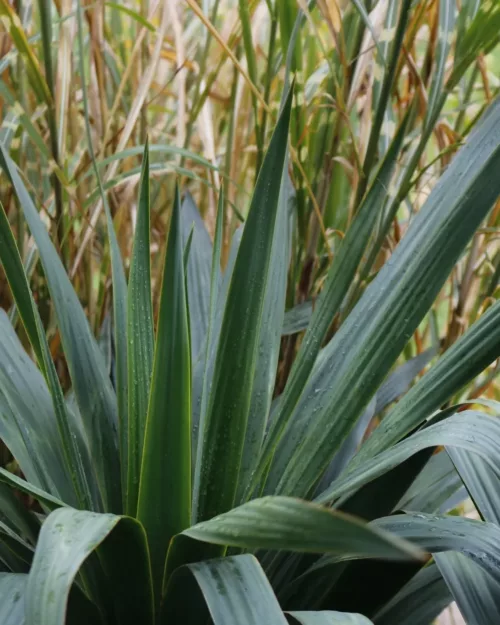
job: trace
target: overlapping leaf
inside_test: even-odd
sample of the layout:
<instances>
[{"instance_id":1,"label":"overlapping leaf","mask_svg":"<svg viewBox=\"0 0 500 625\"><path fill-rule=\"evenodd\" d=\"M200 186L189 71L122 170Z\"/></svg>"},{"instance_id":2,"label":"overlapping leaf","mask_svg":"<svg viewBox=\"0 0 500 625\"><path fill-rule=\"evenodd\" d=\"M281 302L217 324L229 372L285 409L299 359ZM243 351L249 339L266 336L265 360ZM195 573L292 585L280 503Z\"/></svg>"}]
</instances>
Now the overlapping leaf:
<instances>
[{"instance_id":1,"label":"overlapping leaf","mask_svg":"<svg viewBox=\"0 0 500 625\"><path fill-rule=\"evenodd\" d=\"M287 145L288 129L292 96L290 92L274 133L258 179L248 217L245 226L229 288L218 345L210 397L207 406L207 415L199 434L202 440L197 460L194 488L195 492L195 518L203 520L225 511L232 507L237 492L242 453L246 434L252 394L251 382L254 378L258 352L267 278L270 268L270 261L282 175Z\"/></svg>"},{"instance_id":2,"label":"overlapping leaf","mask_svg":"<svg viewBox=\"0 0 500 625\"><path fill-rule=\"evenodd\" d=\"M75 393L84 424L103 497L108 509L113 510L121 510L122 505L119 455L118 450L116 397L106 372L101 352L92 334L84 312L57 253L13 162L0 144L0 163L11 180L29 226L38 247L54 306L65 354Z\"/></svg>"},{"instance_id":3,"label":"overlapping leaf","mask_svg":"<svg viewBox=\"0 0 500 625\"><path fill-rule=\"evenodd\" d=\"M401 243L364 293L360 300L327 347L326 355L314 387L316 412L314 422L280 460L283 470L276 473L281 477L275 488L279 494L306 495L324 469L429 308L471 236L500 193L500 182L496 174L500 161L500 99L491 107L434 189L426 203L414 219Z\"/></svg>"}]
</instances>

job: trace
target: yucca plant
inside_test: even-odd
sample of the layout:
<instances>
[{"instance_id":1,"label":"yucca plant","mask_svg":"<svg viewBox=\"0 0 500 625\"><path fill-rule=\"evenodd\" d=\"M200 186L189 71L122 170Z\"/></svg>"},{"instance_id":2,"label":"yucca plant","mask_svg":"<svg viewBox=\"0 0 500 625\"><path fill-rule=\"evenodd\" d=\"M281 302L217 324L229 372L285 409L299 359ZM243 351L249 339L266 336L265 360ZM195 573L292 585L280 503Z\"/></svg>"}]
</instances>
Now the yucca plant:
<instances>
[{"instance_id":1,"label":"yucca plant","mask_svg":"<svg viewBox=\"0 0 500 625\"><path fill-rule=\"evenodd\" d=\"M404 120L373 179L333 263L310 320L284 391L272 401L281 332L294 320L284 316L293 201L288 178L287 139L292 97L287 96L260 173L245 224L236 234L223 277L220 268L223 210L219 208L213 245L188 196L182 209L178 190L170 219L156 332L153 323L150 280L148 151L144 155L135 238L128 285L106 203L113 268L115 384L110 379L109 364L91 333L81 305L14 162L0 145L0 162L16 194L37 247L49 287L72 385L72 393L64 397L5 211L1 211L0 257L39 368L22 349L6 314L1 314L0 434L20 466L25 479L1 469L0 559L6 572L0 575L1 612L3 624L122 623L236 623L333 622L428 623L451 599L450 590L460 601L498 599L500 559L494 483L499 471L500 426L496 417L463 406L438 410L500 354L499 304L493 305L402 398L356 452L371 418L405 389L430 355L396 372L383 384L409 337L422 320L463 250L500 193L500 101L489 109L409 227L405 237L329 342L323 343L356 272L377 208L385 197L404 134ZM450 474L443 444L486 521L424 513L441 509L460 484L428 493L430 481ZM40 509L21 506L11 487L28 494L39 503ZM420 512L386 516L401 508L413 509L420 496ZM476 593L462 591L472 578ZM410 599L415 607L410 614L405 606Z\"/></svg>"},{"instance_id":2,"label":"yucca plant","mask_svg":"<svg viewBox=\"0 0 500 625\"><path fill-rule=\"evenodd\" d=\"M443 81L451 23L444 1L438 57L422 134L413 152L415 105L409 105L396 132L383 123L412 3L390 2L387 27L397 27L394 48L384 45L386 76L379 95L361 182L351 201L356 214L335 254L311 317L310 303L285 313L288 265L304 260L291 238L296 214L302 234L307 220L305 190L290 183L287 141L292 102L288 95L260 173L244 228L236 231L223 276L221 270L224 200L221 194L213 244L189 195L181 205L178 191L171 214L156 330L151 300L149 154L144 154L132 259L126 278L104 190L99 189L107 219L113 278L113 343L105 330L98 346L83 309L7 147L0 145L0 162L36 243L51 296L72 388L65 397L6 214L0 211L0 256L38 368L23 349L7 315L0 315L0 433L25 478L1 469L0 512L0 623L127 623L313 623L429 623L454 597L470 622L490 623L499 601L500 564L497 493L499 432L496 417L454 403L459 392L500 355L499 306L493 304L392 409L386 410L436 354L437 345L392 370L500 192L500 103L493 104L420 210L387 264L372 277L369 245L374 234L383 239L401 201L408 198L413 174L446 99L475 57L495 43L498 9L486 2L472 22L473 2L463 14L452 76ZM275 383L282 336L307 327L294 361L278 391ZM280 11L281 43L289 66L298 64L295 27L286 30L288 15ZM463 480L484 521L443 515L464 498ZM345 18L357 44L367 19L360 2ZM18 39L22 35L7 2L1 2L2 15ZM13 488L37 500L37 507L22 506ZM86 107L81 23L79 29L83 100ZM300 140L301 120L294 116L294 142ZM89 157L95 164L86 109ZM307 12L299 12L294 23L301 25ZM488 411L497 411L497 404L485 402ZM370 432L379 415L383 422Z\"/></svg>"}]
</instances>

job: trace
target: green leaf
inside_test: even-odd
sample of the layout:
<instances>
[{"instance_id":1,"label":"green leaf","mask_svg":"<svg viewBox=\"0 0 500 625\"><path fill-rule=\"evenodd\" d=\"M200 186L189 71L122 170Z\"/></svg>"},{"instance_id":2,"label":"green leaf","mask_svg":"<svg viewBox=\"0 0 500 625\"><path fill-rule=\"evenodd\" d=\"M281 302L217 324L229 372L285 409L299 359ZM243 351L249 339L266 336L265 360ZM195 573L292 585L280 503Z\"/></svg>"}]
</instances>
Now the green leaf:
<instances>
[{"instance_id":1,"label":"green leaf","mask_svg":"<svg viewBox=\"0 0 500 625\"><path fill-rule=\"evenodd\" d=\"M52 513L43 524L28 581L26 592L26 616L28 625L65 625L67 604L73 582L82 565L93 552L100 547L100 558L103 568L109 579L110 589L109 601L113 603L117 621L120 625L147 624L153 623L152 588L146 542L144 531L138 522L130 518L106 514L99 514L67 508L60 508Z\"/></svg>"},{"instance_id":2,"label":"green leaf","mask_svg":"<svg viewBox=\"0 0 500 625\"><path fill-rule=\"evenodd\" d=\"M193 224L187 238L185 245L184 244L183 259L184 272L186 276L187 267L189 260L194 231L194 224ZM189 299L188 301L188 309L189 307ZM187 290L187 284L186 285L186 292ZM190 316L188 313L188 319ZM187 278L185 282L187 283ZM190 323L191 326L191 320Z\"/></svg>"},{"instance_id":3,"label":"green leaf","mask_svg":"<svg viewBox=\"0 0 500 625\"><path fill-rule=\"evenodd\" d=\"M65 355L79 408L83 420L92 458L106 508L112 510L121 510L121 494L120 471L117 437L117 417L116 398L107 375L101 352L92 334L84 312L72 287L66 272L32 201L11 159L0 144L0 163L11 181L39 251L55 311Z\"/></svg>"},{"instance_id":4,"label":"green leaf","mask_svg":"<svg viewBox=\"0 0 500 625\"><path fill-rule=\"evenodd\" d=\"M375 414L378 414L393 402L397 400L406 393L417 376L433 358L437 353L437 349L431 348L407 360L393 371L382 385L376 392L376 401Z\"/></svg>"},{"instance_id":5,"label":"green leaf","mask_svg":"<svg viewBox=\"0 0 500 625\"><path fill-rule=\"evenodd\" d=\"M354 455L362 442L372 418L377 415L402 394L407 390L414 378L431 358L435 351L431 349L405 362L394 370L376 393L335 455L317 487L316 492L320 493L341 473ZM299 416L301 411L301 403L298 407ZM376 500L381 503L381 497L377 496ZM387 487L385 485L381 485L382 490ZM367 518L363 512L360 516ZM372 497L373 493L367 496Z\"/></svg>"},{"instance_id":6,"label":"green leaf","mask_svg":"<svg viewBox=\"0 0 500 625\"><path fill-rule=\"evenodd\" d=\"M212 171L218 171L218 167L213 165L211 162L205 159L194 152L185 149L170 145L162 144L151 144L149 147L150 154L158 154L162 155L161 161L164 165L165 160L162 156L165 154L192 160L195 164L203 166ZM119 152L117 152L103 159L98 162L99 167L107 166L116 160L124 160L134 156L142 155L144 153L145 145L136 145ZM87 175L91 176L91 171ZM82 176L83 181L86 176ZM189 171L184 169L182 171Z\"/></svg>"},{"instance_id":7,"label":"green leaf","mask_svg":"<svg viewBox=\"0 0 500 625\"><path fill-rule=\"evenodd\" d=\"M314 367L317 362L317 372L322 370L318 360L322 343L351 285L371 234L382 202L386 195L402 142L407 119L401 125L389 151L381 165L372 185L358 211L357 215L340 246L321 292L315 305L312 317L291 371L284 391L278 402L277 413L264 446L261 470L270 458L288 423L292 429L295 418L294 413L298 411L297 404L301 397L312 402L316 401L318 387L314 374ZM304 437L308 427L308 418L313 416L316 421L318 405L312 403L310 408L300 408L303 432L297 432L297 437L284 435L283 449L278 445L272 467L267 492L274 492L275 485L282 475L290 454ZM297 441L289 450L288 446L293 441ZM331 353L323 350L323 357Z\"/></svg>"},{"instance_id":8,"label":"green leaf","mask_svg":"<svg viewBox=\"0 0 500 625\"><path fill-rule=\"evenodd\" d=\"M127 346L127 286L121 254L119 249L109 208L106 201L105 206L109 241L111 249L112 280L113 286L114 358L115 383L118 413L119 458L122 486L121 492L125 495L128 471L128 401ZM110 508L115 512L123 509L126 502L122 501L121 507L116 509Z\"/></svg>"},{"instance_id":9,"label":"green leaf","mask_svg":"<svg viewBox=\"0 0 500 625\"><path fill-rule=\"evenodd\" d=\"M500 302L494 305L453 344L437 362L397 404L365 443L352 462L353 466L389 447L420 425L424 420L447 401L466 384L472 380L500 355Z\"/></svg>"},{"instance_id":10,"label":"green leaf","mask_svg":"<svg viewBox=\"0 0 500 625\"><path fill-rule=\"evenodd\" d=\"M469 449L482 457L496 474L500 476L500 466L498 462L500 455L500 421L496 418L479 412L467 410L454 415L442 421L428 427L414 434L400 443L353 468L346 471L323 492L316 500L322 504L358 489L365 484L386 473L423 449L442 445Z\"/></svg>"},{"instance_id":11,"label":"green leaf","mask_svg":"<svg viewBox=\"0 0 500 625\"><path fill-rule=\"evenodd\" d=\"M442 516L428 515L421 513L412 513L382 518L370 523L371 527L381 528L393 535L403 538L433 554L451 551L459 551L481 567L483 571L492 577L498 582L500 578L500 528L493 524L455 516ZM320 579L330 579L338 570L338 562L342 559L335 555L324 555L308 570L307 575L315 574ZM354 578L351 583L355 583Z\"/></svg>"},{"instance_id":12,"label":"green leaf","mask_svg":"<svg viewBox=\"0 0 500 625\"><path fill-rule=\"evenodd\" d=\"M435 554L435 561L449 588L466 623L477 625L491 625L493 615L500 614L500 584L470 559L459 553L451 551L450 552Z\"/></svg>"},{"instance_id":13,"label":"green leaf","mask_svg":"<svg viewBox=\"0 0 500 625\"><path fill-rule=\"evenodd\" d=\"M0 412L2 416L0 423L0 436L16 459L29 480L70 504L74 505L78 502L66 463L50 396L42 376L25 352L4 311L0 309Z\"/></svg>"},{"instance_id":14,"label":"green leaf","mask_svg":"<svg viewBox=\"0 0 500 625\"><path fill-rule=\"evenodd\" d=\"M281 332L283 324L287 286L287 276L290 257L291 231L290 216L290 206L294 191L289 179L288 168L284 166L275 229L271 253L259 334L257 360L252 385L251 402L242 454L236 503L242 503L258 461L267 425L274 392L281 342Z\"/></svg>"},{"instance_id":15,"label":"green leaf","mask_svg":"<svg viewBox=\"0 0 500 625\"><path fill-rule=\"evenodd\" d=\"M298 499L283 497L268 497L260 499L255 499L224 514L186 529L183 534L192 538L213 544L232 546L249 549L281 549L314 553L326 552L339 554L346 558L353 557L359 558L366 557L400 560L424 557L421 551L412 548L406 543L396 540L389 533L380 533L356 518Z\"/></svg>"},{"instance_id":16,"label":"green leaf","mask_svg":"<svg viewBox=\"0 0 500 625\"><path fill-rule=\"evenodd\" d=\"M180 195L177 187L171 220L163 275L156 345L149 407L146 426L139 493L138 517L146 528L152 559L153 574L159 601L162 576L168 546L172 537L188 527L191 521L191 370L188 319L183 262L183 253L180 214Z\"/></svg>"},{"instance_id":17,"label":"green leaf","mask_svg":"<svg viewBox=\"0 0 500 625\"><path fill-rule=\"evenodd\" d=\"M24 598L28 575L24 574L20 574L0 573L0 622L3 625L24 625L25 621L24 608Z\"/></svg>"},{"instance_id":18,"label":"green leaf","mask_svg":"<svg viewBox=\"0 0 500 625\"><path fill-rule=\"evenodd\" d=\"M392 43L396 29L398 18L398 12L400 4L399 0L389 0L384 20L383 29L380 34L378 45L378 49L379 55L374 57L372 70L373 78L372 107L373 115L376 115L380 108L379 103L385 76L388 70L387 66L391 58L392 49ZM393 124L397 123L394 110L392 106L386 106L383 113L382 131L379 136L379 151L382 155L386 153L390 144L390 137L386 129L390 129Z\"/></svg>"},{"instance_id":19,"label":"green leaf","mask_svg":"<svg viewBox=\"0 0 500 625\"><path fill-rule=\"evenodd\" d=\"M250 10L246 0L238 0L238 6L239 22L241 26L241 31L244 51L247 63L248 76L253 84L257 84L258 80L257 67L257 60L252 31ZM255 133L258 153L257 166L256 164L257 172L262 158L262 139L260 126L259 111L257 100L255 93L251 91L251 98L254 115L253 122L255 126Z\"/></svg>"},{"instance_id":20,"label":"green leaf","mask_svg":"<svg viewBox=\"0 0 500 625\"><path fill-rule=\"evenodd\" d=\"M452 42L455 25L455 4L454 0L440 0L439 5L439 13L437 35L437 44L435 54L435 65L430 86L428 92L428 99L426 115L426 123L434 124L436 117L442 105L441 101L446 67Z\"/></svg>"},{"instance_id":21,"label":"green leaf","mask_svg":"<svg viewBox=\"0 0 500 625\"><path fill-rule=\"evenodd\" d=\"M220 269L224 226L224 194L222 188L219 195L214 243L212 248L210 281L209 290L210 295L206 335L198 360L192 371L192 457L193 477L196 472L196 465L198 458L198 445L203 440L198 436L200 424L205 424L206 412L213 374L215 344L219 334L223 308L221 301L225 301L240 239L241 228L237 230L233 236L226 273L222 282ZM224 297L219 297L222 291Z\"/></svg>"},{"instance_id":22,"label":"green leaf","mask_svg":"<svg viewBox=\"0 0 500 625\"><path fill-rule=\"evenodd\" d=\"M32 496L49 510L53 510L59 507L65 507L65 503L50 494L18 477L2 468L0 468L0 482L4 483L23 492Z\"/></svg>"},{"instance_id":23,"label":"green leaf","mask_svg":"<svg viewBox=\"0 0 500 625\"><path fill-rule=\"evenodd\" d=\"M313 306L311 301L307 301L288 310L285 313L282 330L282 335L285 336L297 333L307 328L311 318L313 310Z\"/></svg>"},{"instance_id":24,"label":"green leaf","mask_svg":"<svg viewBox=\"0 0 500 625\"><path fill-rule=\"evenodd\" d=\"M198 612L199 608L190 605L205 600L213 625L286 625L286 620L270 585L260 565L253 555L240 555L221 559L216 559L187 565L176 572L167 588L161 623L183 622L197 625L207 621L206 615L204 621L194 618L192 610ZM186 592L186 577L189 573L194 577L202 594L203 599ZM198 618L203 615L197 614Z\"/></svg>"},{"instance_id":25,"label":"green leaf","mask_svg":"<svg viewBox=\"0 0 500 625\"><path fill-rule=\"evenodd\" d=\"M189 308L191 336L191 346L192 362L195 363L204 343L208 326L210 295L211 267L212 263L212 242L192 197L189 193L186 193L182 205L181 215L183 244L185 247L192 227L193 229L193 238L187 265L186 274Z\"/></svg>"},{"instance_id":26,"label":"green leaf","mask_svg":"<svg viewBox=\"0 0 500 625\"><path fill-rule=\"evenodd\" d=\"M149 151L146 143L139 187L139 197L137 219L131 260L128 291L127 331L128 353L128 469L127 492L127 513L133 517L136 513L143 447L154 353L154 331L151 286L150 247L150 206L149 183Z\"/></svg>"},{"instance_id":27,"label":"green leaf","mask_svg":"<svg viewBox=\"0 0 500 625\"><path fill-rule=\"evenodd\" d=\"M243 230L242 225L233 233L228 260L222 280L220 282L214 272L214 266L219 271L222 245L223 214L218 212L220 233L214 242L210 291L210 313L209 326L205 343L201 353L193 367L192 394L192 420L193 464L195 468L201 453L198 446L203 443L198 434L204 427L208 398L212 384L217 347L219 339L223 315L230 283L235 264ZM219 205L223 198L219 195ZM193 513L196 509L196 505L193 505ZM217 242L220 238L220 243L217 248ZM196 468L192 473L196 475ZM196 498L196 490L193 497Z\"/></svg>"},{"instance_id":28,"label":"green leaf","mask_svg":"<svg viewBox=\"0 0 500 625\"><path fill-rule=\"evenodd\" d=\"M375 521L371 524L394 534L432 553L439 553L445 551L458 551L465 555L498 583L500 583L500 528L493 524L457 516L442 516L428 515L421 513L414 513L382 518Z\"/></svg>"},{"instance_id":29,"label":"green leaf","mask_svg":"<svg viewBox=\"0 0 500 625\"><path fill-rule=\"evenodd\" d=\"M5 521L8 526L15 531L18 535L35 544L38 536L40 524L39 520L32 511L27 509L16 496L11 488L0 481L0 518Z\"/></svg>"},{"instance_id":30,"label":"green leaf","mask_svg":"<svg viewBox=\"0 0 500 625\"><path fill-rule=\"evenodd\" d=\"M469 451L469 449L447 448L447 452L475 505L480 514L483 519L500 525L500 503L498 490L499 478L496 472L479 456Z\"/></svg>"},{"instance_id":31,"label":"green leaf","mask_svg":"<svg viewBox=\"0 0 500 625\"><path fill-rule=\"evenodd\" d=\"M112 326L109 312L105 317L101 326L99 334L98 343L104 358L105 365L107 373L111 378L113 369L113 351Z\"/></svg>"},{"instance_id":32,"label":"green leaf","mask_svg":"<svg viewBox=\"0 0 500 625\"><path fill-rule=\"evenodd\" d=\"M348 433L428 310L470 238L500 193L500 180L497 173L500 162L500 99L491 107L433 190L427 202L412 221L406 234L388 261L379 272L326 348L316 388L314 404L318 409L313 423L298 441L297 448L283 462L284 469L275 490L277 494L306 495L328 465L334 453Z\"/></svg>"},{"instance_id":33,"label":"green leaf","mask_svg":"<svg viewBox=\"0 0 500 625\"><path fill-rule=\"evenodd\" d=\"M459 475L445 450L432 456L406 493L394 508L397 509L435 513L446 513L449 509L449 502L462 501L466 499L467 495ZM450 448L450 452L463 452L457 448ZM454 503L453 507L458 503Z\"/></svg>"},{"instance_id":34,"label":"green leaf","mask_svg":"<svg viewBox=\"0 0 500 625\"><path fill-rule=\"evenodd\" d=\"M8 219L2 204L0 202L0 259L13 296L23 323L39 364L43 369L43 363L42 350L38 334L38 330L34 307L25 272Z\"/></svg>"},{"instance_id":35,"label":"green leaf","mask_svg":"<svg viewBox=\"0 0 500 625\"><path fill-rule=\"evenodd\" d=\"M34 548L22 538L15 533L11 528L0 520L0 542L10 550L12 555L16 558L18 565L15 569L11 569L15 572L27 572L32 561Z\"/></svg>"},{"instance_id":36,"label":"green leaf","mask_svg":"<svg viewBox=\"0 0 500 625\"><path fill-rule=\"evenodd\" d=\"M62 454L64 461L64 473L70 476L74 491L73 498L66 499L67 503L77 502L82 506L98 510L102 505L90 459L87 445L82 434L82 425L80 416L73 413L68 409L52 358L40 317L30 290L27 277L6 215L0 203L0 258L18 310L50 392L55 421L49 417L50 423L45 422L48 431L54 431L55 456ZM34 369L31 361L26 359L25 355L15 336L14 329L9 326L7 330L16 346L10 356L17 352L21 361L26 361L26 373ZM27 414L13 415L17 419L25 420ZM40 428L38 414L33 432ZM57 425L59 441L53 426ZM18 386L19 392L23 395L25 390ZM15 378L9 376L9 382L13 382ZM23 431L23 426L19 426L19 431Z\"/></svg>"},{"instance_id":37,"label":"green leaf","mask_svg":"<svg viewBox=\"0 0 500 625\"><path fill-rule=\"evenodd\" d=\"M489 52L499 41L500 25L500 5L494 1L479 2L478 10L471 24L466 24L467 29L463 36L459 37L457 44L457 49L455 55L455 64L451 75L447 82L447 87L451 88L456 85L468 67L480 54Z\"/></svg>"},{"instance_id":38,"label":"green leaf","mask_svg":"<svg viewBox=\"0 0 500 625\"><path fill-rule=\"evenodd\" d=\"M49 388L55 420L48 410L49 417L42 426L38 415L35 416L34 433L40 428L46 427L47 431L42 434L42 441L52 431L55 456L62 455L64 467L63 473L59 478L64 479L69 475L73 486L74 494L66 494L68 503L78 502L82 506L100 509L101 503L89 457L88 448L81 431L82 425L79 416L70 413L66 404L38 311L35 305L21 259L6 215L0 203L0 258L20 315L40 366ZM7 365L9 374L7 384L11 384L17 379L20 385L17 389L23 398L25 388L22 384L22 376L32 371L36 379L37 375L31 362L26 356L7 320L0 315L0 325L6 325L5 331L12 336L11 350L5 350L7 363L16 353L20 360L25 362L25 371L19 371L20 376L11 376L12 363ZM18 427L15 436L22 432L31 411L21 414L14 411L13 416L16 421L26 421ZM37 443L26 433L24 446L29 455L29 445ZM40 384L40 394L45 395L44 385ZM27 391L31 394L38 385L36 384ZM14 369L19 369L18 363L14 363ZM29 458L30 465L34 459ZM8 438L3 439L8 444Z\"/></svg>"},{"instance_id":39,"label":"green leaf","mask_svg":"<svg viewBox=\"0 0 500 625\"><path fill-rule=\"evenodd\" d=\"M126 6L122 5L118 3L106 1L104 4L105 6L121 12L125 14L152 32L156 32L156 28L146 19L137 12Z\"/></svg>"},{"instance_id":40,"label":"green leaf","mask_svg":"<svg viewBox=\"0 0 500 625\"><path fill-rule=\"evenodd\" d=\"M375 107L363 164L362 175L356 193L356 205L358 205L365 192L373 166L376 161L377 150L384 120L388 118L386 113L390 108L390 98L394 82L397 76L397 67L403 45L407 24L409 20L412 6L411 0L402 0L398 3L399 13L395 27L390 40L390 51L388 55L386 70L383 75Z\"/></svg>"},{"instance_id":41,"label":"green leaf","mask_svg":"<svg viewBox=\"0 0 500 625\"><path fill-rule=\"evenodd\" d=\"M94 152L85 74L85 60L83 40L83 23L81 1L77 0L77 37L79 52L79 68L81 76L82 99L83 103L87 145L94 172L96 176L101 200L103 204L106 218L111 260L113 291L113 309L115 349L116 389L119 435L120 439L118 457L120 471L121 487L119 494L122 501L114 507L108 506L110 512L121 512L125 503L124 499L126 490L128 450L126 442L128 429L127 329L127 286L122 259L107 198L100 175Z\"/></svg>"},{"instance_id":42,"label":"green leaf","mask_svg":"<svg viewBox=\"0 0 500 625\"><path fill-rule=\"evenodd\" d=\"M286 151L292 96L291 90L281 114L260 172L243 234L230 285L219 339L206 421L200 434L202 442L196 469L194 488L195 518L199 520L207 519L232 507L236 495L244 442L246 436L252 389L249 380L253 380L257 359L265 295L265 289L268 277L281 180Z\"/></svg>"},{"instance_id":43,"label":"green leaf","mask_svg":"<svg viewBox=\"0 0 500 625\"><path fill-rule=\"evenodd\" d=\"M293 624L306 625L371 625L372 621L360 614L347 613L343 612L325 611L320 611L316 612L312 611L306 611L302 612L288 612L289 622Z\"/></svg>"},{"instance_id":44,"label":"green leaf","mask_svg":"<svg viewBox=\"0 0 500 625\"><path fill-rule=\"evenodd\" d=\"M376 625L428 625L451 603L452 599L448 588L437 566L433 562L419 571L384 607L377 612L373 618Z\"/></svg>"}]
</instances>

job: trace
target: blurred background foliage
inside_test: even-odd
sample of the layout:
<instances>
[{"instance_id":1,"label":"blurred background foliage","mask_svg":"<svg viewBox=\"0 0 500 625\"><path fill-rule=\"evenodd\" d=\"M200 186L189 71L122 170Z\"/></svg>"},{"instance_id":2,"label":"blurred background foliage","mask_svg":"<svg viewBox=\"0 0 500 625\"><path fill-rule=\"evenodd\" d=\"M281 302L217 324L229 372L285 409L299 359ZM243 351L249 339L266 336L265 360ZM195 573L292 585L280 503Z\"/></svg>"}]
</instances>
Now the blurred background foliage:
<instances>
[{"instance_id":1,"label":"blurred background foliage","mask_svg":"<svg viewBox=\"0 0 500 625\"><path fill-rule=\"evenodd\" d=\"M296 83L292 118L290 174L296 211L286 307L306 320L329 266L397 126L408 117L404 145L393 182L354 284L330 330L334 333L361 293L390 255L439 176L500 87L500 11L497 3L477 0L201 0L83 1L86 78L81 75L74 0L0 0L0 141L8 146L50 230L96 334L102 332L111 303L109 250L99 194L86 136L82 100L82 79L88 88L94 151L107 192L122 253L128 268L136 211L141 155L147 137L150 143L152 179L151 200L153 281L157 286L175 179L192 195L212 234L215 226L217 189L224 184L226 212L223 261L227 259L230 237L247 212L252 189L277 116L286 78L293 73ZM428 316L410 339L400 362L432 348L446 350L497 296L500 275L499 202L458 263ZM50 340L61 379L68 382L44 277L37 266L37 253L6 179L1 177L0 196L14 230ZM277 389L282 390L302 334L283 337ZM494 364L464 394L499 399ZM0 275L0 305L17 319L4 276ZM0 461L10 461L4 450Z\"/></svg>"}]
</instances>

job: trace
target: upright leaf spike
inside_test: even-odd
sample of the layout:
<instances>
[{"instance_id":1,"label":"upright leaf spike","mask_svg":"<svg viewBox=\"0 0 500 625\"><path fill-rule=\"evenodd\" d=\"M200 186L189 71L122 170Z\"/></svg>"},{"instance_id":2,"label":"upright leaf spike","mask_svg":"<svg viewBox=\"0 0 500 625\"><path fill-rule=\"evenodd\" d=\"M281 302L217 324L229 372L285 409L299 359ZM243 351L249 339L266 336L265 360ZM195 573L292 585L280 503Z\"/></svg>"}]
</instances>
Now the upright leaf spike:
<instances>
[{"instance_id":1,"label":"upright leaf spike","mask_svg":"<svg viewBox=\"0 0 500 625\"><path fill-rule=\"evenodd\" d=\"M259 345L259 331L263 310L266 285L270 262L282 175L287 150L288 132L293 92L290 90L273 135L258 178L242 237L228 293L217 351L211 393L208 401L206 419L202 433L203 439L200 443L194 485L195 519L206 520L231 508L235 499L251 401L252 385Z\"/></svg>"},{"instance_id":2,"label":"upright leaf spike","mask_svg":"<svg viewBox=\"0 0 500 625\"><path fill-rule=\"evenodd\" d=\"M161 597L161 585L165 559L169 543L173 536L187 528L191 521L191 362L187 303L186 299L180 214L181 207L179 190L176 186L174 203L169 232L163 273L154 361L142 460L137 515L146 528L151 555L156 598L157 604Z\"/></svg>"},{"instance_id":3,"label":"upright leaf spike","mask_svg":"<svg viewBox=\"0 0 500 625\"><path fill-rule=\"evenodd\" d=\"M146 141L143 159L139 189L138 209L129 278L127 302L127 342L128 390L128 430L126 440L122 440L123 448L128 449L127 488L127 513L132 516L136 515L144 437L149 399L154 352L154 330L151 285L150 246L150 193L149 170L149 147Z\"/></svg>"}]
</instances>

